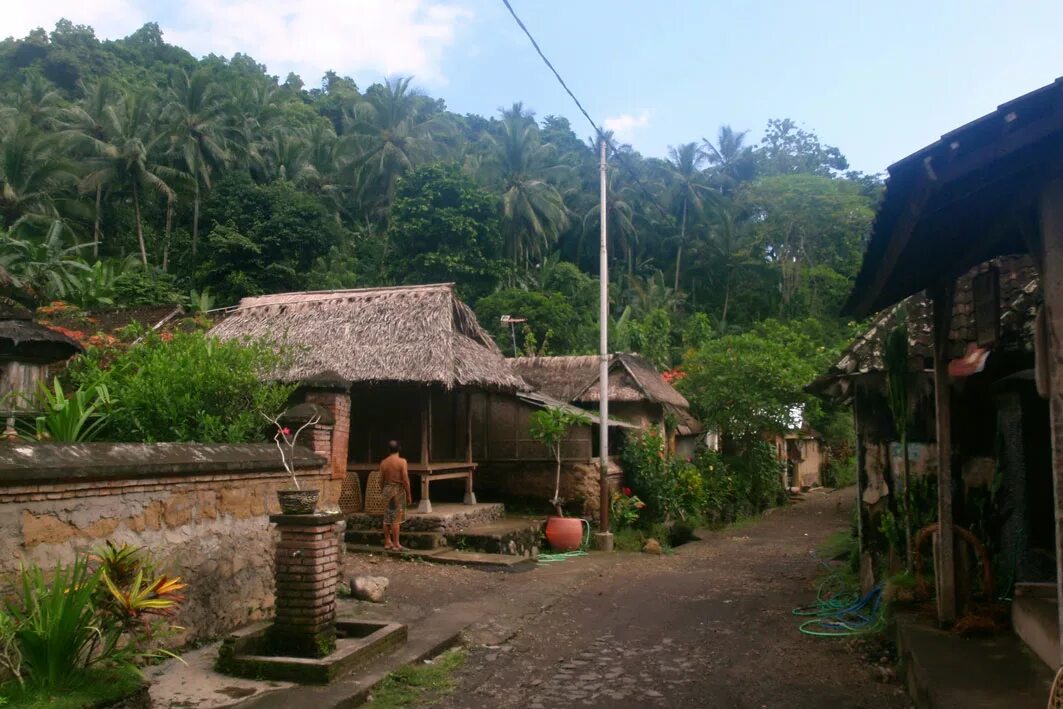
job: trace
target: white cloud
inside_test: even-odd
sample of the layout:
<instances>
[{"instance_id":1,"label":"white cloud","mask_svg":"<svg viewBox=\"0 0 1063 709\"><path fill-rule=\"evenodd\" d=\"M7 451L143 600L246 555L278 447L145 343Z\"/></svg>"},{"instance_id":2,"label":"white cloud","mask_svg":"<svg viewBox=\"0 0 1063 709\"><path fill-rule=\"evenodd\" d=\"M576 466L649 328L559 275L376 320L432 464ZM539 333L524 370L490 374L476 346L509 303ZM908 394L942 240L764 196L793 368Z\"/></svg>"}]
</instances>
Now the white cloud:
<instances>
[{"instance_id":1,"label":"white cloud","mask_svg":"<svg viewBox=\"0 0 1063 709\"><path fill-rule=\"evenodd\" d=\"M417 76L419 83L445 84L440 62L445 49L454 43L459 27L471 18L471 11L454 5L426 0L231 0L186 0L172 20L161 24L167 40L199 55L213 53L229 56L238 51L249 55L283 78L290 70L300 74L307 84L314 85L326 70L377 77L400 74Z\"/></svg>"},{"instance_id":2,"label":"white cloud","mask_svg":"<svg viewBox=\"0 0 1063 709\"><path fill-rule=\"evenodd\" d=\"M648 126L650 117L648 111L643 111L637 116L625 113L618 116L606 118L603 122L604 129L613 131L615 138L623 142L629 142L633 140L635 131Z\"/></svg>"},{"instance_id":3,"label":"white cloud","mask_svg":"<svg viewBox=\"0 0 1063 709\"><path fill-rule=\"evenodd\" d=\"M50 0L46 2L15 0L4 4L2 18L0 22L0 36L24 37L32 30L40 27L50 32L60 18L66 18L74 23L93 26L98 37L105 38L123 37L133 32L149 20L146 13L131 0L95 0L88 2L81 0Z\"/></svg>"},{"instance_id":4,"label":"white cloud","mask_svg":"<svg viewBox=\"0 0 1063 709\"><path fill-rule=\"evenodd\" d=\"M284 78L290 70L299 74L308 85L314 85L330 69L342 75L357 75L364 81L392 75L414 75L420 84L446 84L441 65L444 51L455 43L459 29L473 19L471 11L448 0L183 0L178 3L158 3L152 0L7 0L0 23L0 36L23 36L37 26L50 30L61 16L94 27L99 38L125 37L150 20L158 22L167 42L180 46L197 56L213 53L230 57L239 51L266 65L270 72Z\"/></svg>"}]
</instances>

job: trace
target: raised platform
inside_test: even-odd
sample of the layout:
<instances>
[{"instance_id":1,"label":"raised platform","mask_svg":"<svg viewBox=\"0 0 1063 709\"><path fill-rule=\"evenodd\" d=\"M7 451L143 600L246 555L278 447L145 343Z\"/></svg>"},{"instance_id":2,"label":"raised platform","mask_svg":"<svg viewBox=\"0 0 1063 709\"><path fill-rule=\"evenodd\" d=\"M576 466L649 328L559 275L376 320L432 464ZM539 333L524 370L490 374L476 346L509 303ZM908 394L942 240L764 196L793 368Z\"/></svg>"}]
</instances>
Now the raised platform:
<instances>
[{"instance_id":1,"label":"raised platform","mask_svg":"<svg viewBox=\"0 0 1063 709\"><path fill-rule=\"evenodd\" d=\"M1059 621L1056 583L1016 583L1012 606L1012 624L1016 634L1052 669L1058 665L1060 654L1058 625Z\"/></svg>"},{"instance_id":2,"label":"raised platform","mask_svg":"<svg viewBox=\"0 0 1063 709\"><path fill-rule=\"evenodd\" d=\"M467 505L460 503L433 503L433 511L429 513L419 513L412 509L408 510L406 519L401 528L403 533L412 532L432 532L445 533L456 532L466 528L500 519L504 516L504 505L500 503L482 503ZM347 525L347 530L377 530L381 528L381 516L362 513L349 515Z\"/></svg>"},{"instance_id":3,"label":"raised platform","mask_svg":"<svg viewBox=\"0 0 1063 709\"><path fill-rule=\"evenodd\" d=\"M1046 706L1054 673L1013 633L1004 633L988 638L963 638L954 633L934 628L929 621L909 613L898 613L896 620L898 653L910 697L915 707L950 709L961 707L968 709L1041 709Z\"/></svg>"}]
</instances>

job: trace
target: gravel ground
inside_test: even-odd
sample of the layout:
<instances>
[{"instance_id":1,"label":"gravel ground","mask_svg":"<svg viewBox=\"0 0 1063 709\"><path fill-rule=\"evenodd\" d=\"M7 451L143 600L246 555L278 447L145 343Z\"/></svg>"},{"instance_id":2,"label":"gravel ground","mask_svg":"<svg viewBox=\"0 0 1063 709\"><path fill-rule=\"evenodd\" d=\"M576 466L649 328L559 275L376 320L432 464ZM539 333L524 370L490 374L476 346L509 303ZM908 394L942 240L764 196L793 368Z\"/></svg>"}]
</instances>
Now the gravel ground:
<instances>
[{"instance_id":1,"label":"gravel ground","mask_svg":"<svg viewBox=\"0 0 1063 709\"><path fill-rule=\"evenodd\" d=\"M850 491L811 493L804 501L743 526L702 535L702 540L680 547L674 555L616 554L587 557L605 561L574 579L570 568L567 587L545 603L537 602L552 584L542 568L525 575L489 575L461 568L430 570L445 582L428 584L394 568L393 584L397 596L481 597L486 617L471 632L471 657L457 676L458 688L442 705L453 708L590 706L611 707L904 707L911 706L890 667L879 663L884 650L862 642L799 635L791 609L814 599L817 564L810 553L832 533L847 526L852 495ZM508 593L510 613L488 633L500 596Z\"/></svg>"}]
</instances>

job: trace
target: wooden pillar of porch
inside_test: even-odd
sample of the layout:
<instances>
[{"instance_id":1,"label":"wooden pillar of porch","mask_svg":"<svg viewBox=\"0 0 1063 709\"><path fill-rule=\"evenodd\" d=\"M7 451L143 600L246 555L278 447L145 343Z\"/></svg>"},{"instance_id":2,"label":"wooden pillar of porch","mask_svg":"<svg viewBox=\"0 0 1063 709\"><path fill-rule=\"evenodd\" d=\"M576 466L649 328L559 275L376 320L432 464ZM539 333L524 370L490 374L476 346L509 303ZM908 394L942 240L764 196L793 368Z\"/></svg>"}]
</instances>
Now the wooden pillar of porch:
<instances>
[{"instance_id":1,"label":"wooden pillar of porch","mask_svg":"<svg viewBox=\"0 0 1063 709\"><path fill-rule=\"evenodd\" d=\"M473 424L472 407L472 400L471 393L467 391L464 394L465 420L465 462L471 464L473 460L472 433ZM464 497L464 504L469 505L473 505L477 503L473 485L473 476L471 472L466 480L466 489Z\"/></svg>"},{"instance_id":2,"label":"wooden pillar of porch","mask_svg":"<svg viewBox=\"0 0 1063 709\"><path fill-rule=\"evenodd\" d=\"M430 387L424 387L422 396L421 417L421 430L420 463L427 467L430 462L431 431L432 423L432 393ZM432 507L429 495L429 483L427 475L420 475L420 498L417 511L423 514L432 513Z\"/></svg>"},{"instance_id":3,"label":"wooden pillar of porch","mask_svg":"<svg viewBox=\"0 0 1063 709\"><path fill-rule=\"evenodd\" d=\"M948 371L949 353L948 347L952 312L954 283L950 282L932 294L933 312L934 370L936 414L938 510L939 531L935 541L937 614L940 624L952 624L956 619L956 587L953 530L952 486L951 413L951 389Z\"/></svg>"},{"instance_id":4,"label":"wooden pillar of porch","mask_svg":"<svg viewBox=\"0 0 1063 709\"><path fill-rule=\"evenodd\" d=\"M1057 177L1046 184L1041 193L1039 204L1040 219L1039 240L1032 250L1039 267L1045 312L1045 326L1047 345L1043 350L1048 361L1050 417L1052 434L1052 456L1055 517L1057 579L1057 596L1059 616L1059 632L1061 655L1059 662L1063 665L1063 179Z\"/></svg>"}]
</instances>

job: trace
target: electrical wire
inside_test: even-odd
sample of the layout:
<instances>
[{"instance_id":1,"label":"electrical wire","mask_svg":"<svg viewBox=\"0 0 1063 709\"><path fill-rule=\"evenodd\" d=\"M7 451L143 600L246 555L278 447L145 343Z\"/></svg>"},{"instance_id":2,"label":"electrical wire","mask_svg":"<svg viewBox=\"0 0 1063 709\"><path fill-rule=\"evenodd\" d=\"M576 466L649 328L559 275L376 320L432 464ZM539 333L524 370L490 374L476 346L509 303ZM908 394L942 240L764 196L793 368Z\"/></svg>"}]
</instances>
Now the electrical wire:
<instances>
[{"instance_id":1,"label":"electrical wire","mask_svg":"<svg viewBox=\"0 0 1063 709\"><path fill-rule=\"evenodd\" d=\"M539 56L574 102L581 113L591 125L599 139L605 141L611 152L649 200L665 218L674 221L674 216L669 213L643 183L636 173L627 162L625 157L592 118L557 70L547 57L534 37L514 9L509 0L501 0L529 40Z\"/></svg>"}]
</instances>

